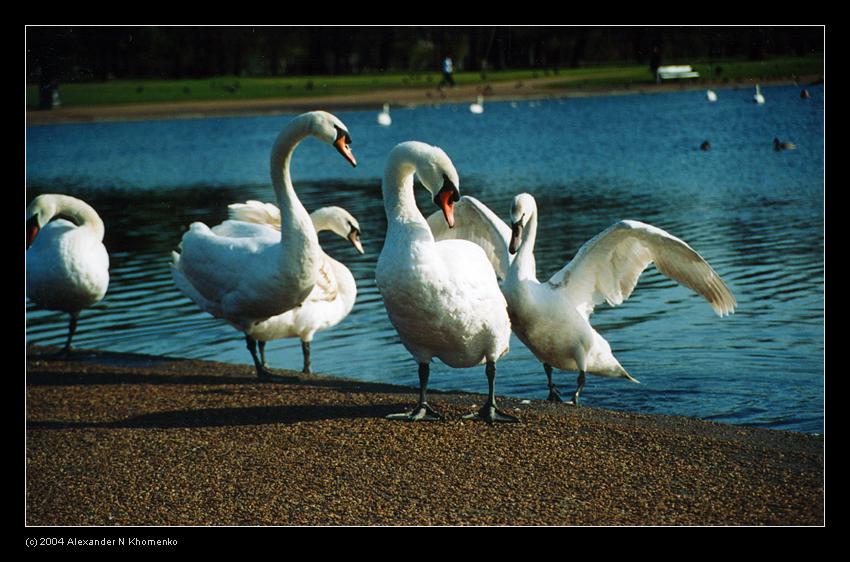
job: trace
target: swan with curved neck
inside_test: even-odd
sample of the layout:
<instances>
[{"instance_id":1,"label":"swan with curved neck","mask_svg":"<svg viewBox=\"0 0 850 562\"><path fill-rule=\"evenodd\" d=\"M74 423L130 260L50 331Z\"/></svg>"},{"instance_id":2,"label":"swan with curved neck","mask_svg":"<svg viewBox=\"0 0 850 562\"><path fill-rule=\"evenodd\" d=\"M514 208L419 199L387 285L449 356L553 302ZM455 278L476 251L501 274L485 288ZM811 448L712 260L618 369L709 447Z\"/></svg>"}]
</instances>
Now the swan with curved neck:
<instances>
[{"instance_id":1,"label":"swan with curved neck","mask_svg":"<svg viewBox=\"0 0 850 562\"><path fill-rule=\"evenodd\" d=\"M765 99L760 89L760 85L756 83L755 88L755 93L753 97L753 99L754 103L759 104L763 104L765 103Z\"/></svg>"},{"instance_id":2,"label":"swan with curved neck","mask_svg":"<svg viewBox=\"0 0 850 562\"><path fill-rule=\"evenodd\" d=\"M464 368L484 363L488 384L488 399L478 413L468 416L489 422L516 421L514 417L497 409L495 393L496 361L509 350L510 326L506 304L492 266L480 247L465 240L435 241L427 222L417 207L413 190L415 173L430 193L449 227L454 226L454 203L459 198L457 170L443 150L423 143L412 141L399 144L389 153L382 185L383 197L388 223L387 235L376 269L376 280L390 320L404 345L419 365L420 392L417 406L412 411L391 415L390 419L402 419L412 421L442 419L428 404L426 398L431 359L437 358L451 367Z\"/></svg>"},{"instance_id":3,"label":"swan with curved neck","mask_svg":"<svg viewBox=\"0 0 850 562\"><path fill-rule=\"evenodd\" d=\"M69 328L66 343L60 355L65 356L69 355L80 312L98 302L105 296L109 282L109 256L102 242L105 231L104 224L94 209L83 201L70 196L55 194L41 194L32 201L26 211L27 236L26 247L26 280L27 296L38 305L49 310L63 311L70 315Z\"/></svg>"},{"instance_id":4,"label":"swan with curved neck","mask_svg":"<svg viewBox=\"0 0 850 562\"><path fill-rule=\"evenodd\" d=\"M524 192L513 199L510 228L481 203L470 197L463 197L457 205L458 224L451 232L443 228L436 213L428 219L437 239L467 238L480 244L504 280L501 287L507 301L513 331L544 365L550 391L549 401L562 401L552 379L552 368L579 372L578 384L571 403L577 406L587 373L636 381L615 358L608 343L590 324L589 319L596 305L605 302L612 306L620 304L630 296L643 270L652 262L660 272L704 297L720 317L733 312L736 304L735 298L717 274L701 256L683 241L656 227L636 221L620 221L585 243L570 262L545 282L538 282L534 252L537 230L537 206L534 197Z\"/></svg>"},{"instance_id":5,"label":"swan with curved neck","mask_svg":"<svg viewBox=\"0 0 850 562\"><path fill-rule=\"evenodd\" d=\"M347 128L339 119L327 112L316 111L300 115L292 120L276 139L270 157L271 180L280 212L281 232L255 225L249 236L244 228L238 236L230 236L225 232L219 235L203 223L195 222L183 237L179 251L173 254L172 274L178 288L204 310L216 317L225 319L243 332L256 323L296 307L307 298L317 282L322 255L315 229L308 213L296 195L290 176L290 163L293 152L299 143L309 136L314 136L332 146L354 167L356 161L349 147L351 138ZM257 373L262 378L268 373Z\"/></svg>"},{"instance_id":6,"label":"swan with curved neck","mask_svg":"<svg viewBox=\"0 0 850 562\"><path fill-rule=\"evenodd\" d=\"M390 115L390 103L384 103L382 110L377 117L377 121L380 125L385 126L390 126L392 123L392 119Z\"/></svg>"},{"instance_id":7,"label":"swan with curved neck","mask_svg":"<svg viewBox=\"0 0 850 562\"><path fill-rule=\"evenodd\" d=\"M346 318L352 309L357 295L356 281L348 268L322 251L322 262L319 279L308 297L298 306L282 314L269 318L250 327L246 333L246 342L258 373L267 370L265 351L266 342L277 339L297 337L302 341L303 373L311 373L311 344L316 332L333 327ZM343 208L333 206L318 209L310 214L316 232L330 231L349 241L360 254L364 253L360 238L360 226L356 218ZM255 201L249 201L243 204L229 204L230 219L215 229L240 229L240 222L260 224L280 231L280 214L276 206Z\"/></svg>"}]
</instances>

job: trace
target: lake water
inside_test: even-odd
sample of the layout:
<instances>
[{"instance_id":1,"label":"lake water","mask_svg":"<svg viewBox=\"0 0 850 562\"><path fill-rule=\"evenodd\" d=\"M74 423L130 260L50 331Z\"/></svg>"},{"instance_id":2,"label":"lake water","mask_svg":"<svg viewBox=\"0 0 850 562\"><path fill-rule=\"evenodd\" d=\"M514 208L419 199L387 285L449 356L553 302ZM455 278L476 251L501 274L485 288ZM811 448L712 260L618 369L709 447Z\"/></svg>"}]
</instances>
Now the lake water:
<instances>
[{"instance_id":1,"label":"lake water","mask_svg":"<svg viewBox=\"0 0 850 562\"><path fill-rule=\"evenodd\" d=\"M766 105L751 104L752 89L720 89L717 103L708 103L702 91L538 101L487 103L483 114L474 115L462 104L392 110L393 126L384 129L375 122L378 110L335 113L349 126L359 167L352 169L332 150L312 138L301 144L293 156L292 175L299 197L309 210L331 204L343 206L360 220L365 256L329 232L319 236L325 250L353 270L359 293L352 314L334 329L319 333L313 343L313 370L348 377L418 386L417 367L390 326L373 276L386 228L380 186L386 155L398 141L419 140L440 146L449 154L461 175L460 193L476 196L506 220L513 195L526 190L538 198L540 227L536 256L541 281L562 267L584 242L617 220L628 218L651 223L683 239L704 256L730 287L739 302L735 315L720 319L702 298L648 268L630 299L618 307L598 306L591 322L609 342L622 365L643 384L590 376L582 397L584 405L637 412L683 415L723 422L822 434L824 424L824 87L810 88L812 99L800 100L798 87L763 87ZM224 322L208 316L175 289L169 270L170 255L190 222L220 223L226 216L226 204L251 199L273 201L267 159L273 140L291 115L28 127L26 144L27 200L42 192L68 193L90 202L104 219L112 280L105 300L83 312L74 342L76 347L252 364L241 335ZM543 400L547 393L543 368L514 336L510 352L498 364L497 393ZM44 345L63 345L68 316L26 303L27 341ZM487 392L483 367L456 370L434 362L430 388ZM271 367L301 369L301 348L297 339L269 342L266 353ZM574 389L576 373L556 372L556 382L566 397ZM795 142L797 150L774 152L772 138ZM428 215L436 209L419 188L419 205ZM703 140L710 140L711 151L698 149Z\"/></svg>"}]
</instances>

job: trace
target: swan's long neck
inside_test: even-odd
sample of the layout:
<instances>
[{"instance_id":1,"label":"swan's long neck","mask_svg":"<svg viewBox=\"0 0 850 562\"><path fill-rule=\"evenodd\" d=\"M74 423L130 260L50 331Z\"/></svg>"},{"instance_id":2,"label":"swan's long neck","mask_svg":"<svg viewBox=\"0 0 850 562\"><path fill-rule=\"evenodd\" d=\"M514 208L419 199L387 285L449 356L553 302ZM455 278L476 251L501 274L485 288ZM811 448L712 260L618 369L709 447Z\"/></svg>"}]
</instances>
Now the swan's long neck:
<instances>
[{"instance_id":1,"label":"swan's long neck","mask_svg":"<svg viewBox=\"0 0 850 562\"><path fill-rule=\"evenodd\" d=\"M60 217L68 219L79 227L89 229L94 237L99 241L103 240L105 229L103 222L95 210L88 204L78 199L72 197L61 195L54 195L56 202L53 217Z\"/></svg>"},{"instance_id":2,"label":"swan's long neck","mask_svg":"<svg viewBox=\"0 0 850 562\"><path fill-rule=\"evenodd\" d=\"M312 134L310 117L298 117L279 135L274 145L270 160L271 178L281 216L281 243L287 248L287 252L303 250L314 250L318 248L318 240L309 215L296 194L290 176L290 164L293 151L301 141Z\"/></svg>"},{"instance_id":3,"label":"swan's long neck","mask_svg":"<svg viewBox=\"0 0 850 562\"><path fill-rule=\"evenodd\" d=\"M536 240L537 228L537 213L534 211L523 229L521 244L513 261L509 273L509 277L513 277L518 280L537 280L536 271L536 264L534 254L534 248Z\"/></svg>"},{"instance_id":4,"label":"swan's long neck","mask_svg":"<svg viewBox=\"0 0 850 562\"><path fill-rule=\"evenodd\" d=\"M383 198L388 224L387 238L399 236L404 236L412 238L420 238L433 241L433 236L426 220L417 206L413 189L415 168L415 153L411 151L395 151L391 156L387 164L382 185Z\"/></svg>"},{"instance_id":5,"label":"swan's long neck","mask_svg":"<svg viewBox=\"0 0 850 562\"><path fill-rule=\"evenodd\" d=\"M337 273L337 280L339 293L344 305L345 310L349 311L352 309L356 299L357 292L356 281L348 268L341 264L340 263Z\"/></svg>"}]
</instances>

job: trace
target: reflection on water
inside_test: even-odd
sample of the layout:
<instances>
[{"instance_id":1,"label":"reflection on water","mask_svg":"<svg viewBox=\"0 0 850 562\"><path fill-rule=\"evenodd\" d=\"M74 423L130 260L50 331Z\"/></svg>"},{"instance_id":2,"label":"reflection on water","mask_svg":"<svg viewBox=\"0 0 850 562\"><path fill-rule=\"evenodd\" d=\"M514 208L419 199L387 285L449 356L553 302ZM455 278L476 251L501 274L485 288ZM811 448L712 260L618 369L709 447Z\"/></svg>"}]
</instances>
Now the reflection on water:
<instances>
[{"instance_id":1,"label":"reflection on water","mask_svg":"<svg viewBox=\"0 0 850 562\"><path fill-rule=\"evenodd\" d=\"M386 226L379 186L386 154L399 141L417 139L444 147L459 169L462 193L477 196L505 219L514 194L525 190L536 196L541 211L536 253L539 277L543 280L562 267L587 240L618 219L630 218L652 223L687 241L713 265L738 297L737 314L720 320L702 299L649 268L630 299L620 307L598 306L592 322L609 341L619 360L642 384L590 376L583 396L588 406L693 416L718 421L812 432L823 432L824 261L823 216L823 89L815 87L812 100L800 100L796 87L765 88L766 105L750 104L750 90L724 90L715 104L706 103L702 92L553 100L536 105L489 102L483 115L472 115L463 104L395 111L393 127L378 127L373 112L338 112L352 132L359 167L353 170L333 152L311 138L295 151L292 174L300 198L309 210L331 204L343 206L359 218L366 255L358 255L347 242L325 232L319 238L326 251L353 270L359 294L352 314L333 330L319 333L313 344L313 369L344 376L417 385L416 368L388 321L373 277ZM225 218L227 203L249 199L274 200L268 178L268 154L273 138L290 116L256 117L31 127L27 132L28 200L40 192L65 192L89 201L105 220L112 279L106 299L83 314L74 342L81 347L252 363L241 338L230 326L203 313L175 289L169 272L170 254L192 220L214 225ZM545 399L545 374L531 353L514 337L510 353L499 362L497 392L516 396ZM27 304L28 341L48 345L64 344L68 317ZM434 364L431 387L485 392L483 368L455 370ZM267 345L271 366L298 368L302 359L298 340L278 340ZM795 151L773 152L774 135L798 144ZM561 390L572 391L575 373L555 373ZM434 206L420 189L419 206L431 213ZM706 153L697 147L707 138L713 147Z\"/></svg>"}]
</instances>

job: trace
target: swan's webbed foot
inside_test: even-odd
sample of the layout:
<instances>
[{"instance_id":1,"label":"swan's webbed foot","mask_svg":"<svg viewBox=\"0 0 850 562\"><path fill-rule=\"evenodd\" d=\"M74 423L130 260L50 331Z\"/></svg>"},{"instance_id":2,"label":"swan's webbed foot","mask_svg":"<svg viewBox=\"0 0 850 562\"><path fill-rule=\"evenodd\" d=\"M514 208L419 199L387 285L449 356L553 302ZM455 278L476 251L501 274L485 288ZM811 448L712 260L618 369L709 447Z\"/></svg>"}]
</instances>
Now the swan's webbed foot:
<instances>
[{"instance_id":1,"label":"swan's webbed foot","mask_svg":"<svg viewBox=\"0 0 850 562\"><path fill-rule=\"evenodd\" d=\"M409 421L440 421L445 420L443 416L434 410L424 401L411 411L387 415L386 419Z\"/></svg>"},{"instance_id":2,"label":"swan's webbed foot","mask_svg":"<svg viewBox=\"0 0 850 562\"><path fill-rule=\"evenodd\" d=\"M546 373L547 378L547 382L549 390L549 394L547 398L548 401L561 403L563 401L559 392L552 379L552 375L553 371L552 366L547 363L543 363L544 369Z\"/></svg>"},{"instance_id":3,"label":"swan's webbed foot","mask_svg":"<svg viewBox=\"0 0 850 562\"><path fill-rule=\"evenodd\" d=\"M71 355L71 346L65 346L59 351L51 355L50 354L50 358L56 360L66 360L70 359Z\"/></svg>"},{"instance_id":4,"label":"swan's webbed foot","mask_svg":"<svg viewBox=\"0 0 850 562\"><path fill-rule=\"evenodd\" d=\"M495 403L487 402L477 413L464 416L463 419L476 419L484 421L491 425L496 422L513 423L519 422L518 418L501 410L496 407Z\"/></svg>"},{"instance_id":5,"label":"swan's webbed foot","mask_svg":"<svg viewBox=\"0 0 850 562\"><path fill-rule=\"evenodd\" d=\"M279 383L293 383L301 381L297 376L283 376L272 373L264 367L262 367L257 369L257 377L260 382Z\"/></svg>"}]
</instances>

